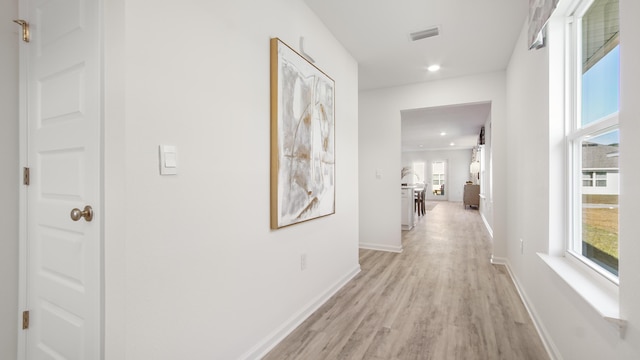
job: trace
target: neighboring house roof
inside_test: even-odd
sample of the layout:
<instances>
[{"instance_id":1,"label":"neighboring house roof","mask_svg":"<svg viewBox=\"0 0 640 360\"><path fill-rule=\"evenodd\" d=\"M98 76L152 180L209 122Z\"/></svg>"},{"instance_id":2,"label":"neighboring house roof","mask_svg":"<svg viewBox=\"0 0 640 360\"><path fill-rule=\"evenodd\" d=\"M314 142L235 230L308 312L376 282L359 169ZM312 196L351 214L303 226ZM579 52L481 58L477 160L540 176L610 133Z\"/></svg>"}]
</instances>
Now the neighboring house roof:
<instances>
[{"instance_id":1,"label":"neighboring house roof","mask_svg":"<svg viewBox=\"0 0 640 360\"><path fill-rule=\"evenodd\" d=\"M587 71L616 46L619 44L619 2L610 0L599 0L594 2L582 19L582 25L584 36L587 40L582 49L583 54L583 74Z\"/></svg>"},{"instance_id":2,"label":"neighboring house roof","mask_svg":"<svg viewBox=\"0 0 640 360\"><path fill-rule=\"evenodd\" d=\"M619 149L617 145L603 145L595 143L584 142L582 148L582 165L583 169L618 169L618 157Z\"/></svg>"}]
</instances>

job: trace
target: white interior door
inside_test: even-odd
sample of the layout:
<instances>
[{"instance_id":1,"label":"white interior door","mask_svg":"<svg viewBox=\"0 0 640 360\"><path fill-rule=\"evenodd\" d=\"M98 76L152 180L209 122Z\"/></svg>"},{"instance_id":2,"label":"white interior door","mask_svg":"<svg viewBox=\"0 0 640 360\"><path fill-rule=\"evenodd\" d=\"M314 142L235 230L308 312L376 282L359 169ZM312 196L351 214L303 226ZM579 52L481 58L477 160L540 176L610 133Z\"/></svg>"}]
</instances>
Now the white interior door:
<instances>
[{"instance_id":1,"label":"white interior door","mask_svg":"<svg viewBox=\"0 0 640 360\"><path fill-rule=\"evenodd\" d=\"M24 346L20 350L22 359L101 359L101 279L102 267L101 244L101 107L99 9L98 0L20 0L21 18L30 23L31 42L21 44L21 63L27 97L22 103L26 105L26 157L30 171L30 185L26 186L26 233L22 239L27 254L20 274L25 308L30 314L29 328L21 335ZM81 218L77 222L71 219L70 213L73 208L83 209L87 205L92 206L94 213L93 219Z\"/></svg>"}]
</instances>

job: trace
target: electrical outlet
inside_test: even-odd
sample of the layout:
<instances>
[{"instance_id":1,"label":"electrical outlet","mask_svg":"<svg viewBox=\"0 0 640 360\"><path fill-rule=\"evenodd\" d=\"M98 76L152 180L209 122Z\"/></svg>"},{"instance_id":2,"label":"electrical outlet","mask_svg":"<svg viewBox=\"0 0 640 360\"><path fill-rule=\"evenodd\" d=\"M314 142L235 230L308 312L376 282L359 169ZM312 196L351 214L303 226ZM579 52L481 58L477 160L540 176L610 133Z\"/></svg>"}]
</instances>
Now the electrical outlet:
<instances>
[{"instance_id":1,"label":"electrical outlet","mask_svg":"<svg viewBox=\"0 0 640 360\"><path fill-rule=\"evenodd\" d=\"M306 270L307 266L307 257L306 253L302 253L300 257L300 266L302 271Z\"/></svg>"},{"instance_id":2,"label":"electrical outlet","mask_svg":"<svg viewBox=\"0 0 640 360\"><path fill-rule=\"evenodd\" d=\"M520 239L520 251L522 255L524 252L524 240L522 239Z\"/></svg>"}]
</instances>

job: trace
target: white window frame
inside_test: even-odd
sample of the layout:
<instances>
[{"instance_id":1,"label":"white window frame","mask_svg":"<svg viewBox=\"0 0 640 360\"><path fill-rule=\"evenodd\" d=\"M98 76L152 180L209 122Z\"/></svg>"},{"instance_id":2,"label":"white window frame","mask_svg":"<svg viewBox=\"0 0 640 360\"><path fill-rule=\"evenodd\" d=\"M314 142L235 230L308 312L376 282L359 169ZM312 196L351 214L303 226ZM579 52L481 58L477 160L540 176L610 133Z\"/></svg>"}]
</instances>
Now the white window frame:
<instances>
[{"instance_id":1,"label":"white window frame","mask_svg":"<svg viewBox=\"0 0 640 360\"><path fill-rule=\"evenodd\" d=\"M586 169L582 168L582 187L585 188L602 187L606 188L609 180L607 171L603 171L600 169ZM592 183L589 185L585 185L584 182L587 181ZM604 175L604 178L599 178L598 175ZM605 182L599 185L598 186L598 182ZM585 177L585 175L589 175L589 177Z\"/></svg>"},{"instance_id":2,"label":"white window frame","mask_svg":"<svg viewBox=\"0 0 640 360\"><path fill-rule=\"evenodd\" d=\"M432 172L431 182L433 187L440 187L445 181L445 176L446 170L445 165L445 161L441 160L436 160L438 161L433 161L432 164L431 168ZM442 172L438 172L436 173L434 169L436 165L437 164L442 164ZM437 180L436 179L437 176Z\"/></svg>"},{"instance_id":3,"label":"white window frame","mask_svg":"<svg viewBox=\"0 0 640 360\"><path fill-rule=\"evenodd\" d=\"M565 248L567 256L586 266L618 287L619 283L618 277L576 251L576 244L582 244L582 213L581 200L583 183L582 170L582 158L581 145L583 140L614 130L619 129L619 112L614 113L585 125L580 126L582 104L581 99L582 84L581 80L582 68L581 60L582 44L581 40L582 24L580 20L595 0L578 1L567 23L566 55L568 60L566 64L567 86L566 148L568 156L568 193L568 212L567 242ZM596 180L594 172L593 185L594 187Z\"/></svg>"},{"instance_id":4,"label":"white window frame","mask_svg":"<svg viewBox=\"0 0 640 360\"><path fill-rule=\"evenodd\" d=\"M594 176L594 187L602 187L606 188L608 184L608 173L604 171L595 171L593 172ZM604 174L604 178L599 178L599 174L600 175Z\"/></svg>"}]
</instances>

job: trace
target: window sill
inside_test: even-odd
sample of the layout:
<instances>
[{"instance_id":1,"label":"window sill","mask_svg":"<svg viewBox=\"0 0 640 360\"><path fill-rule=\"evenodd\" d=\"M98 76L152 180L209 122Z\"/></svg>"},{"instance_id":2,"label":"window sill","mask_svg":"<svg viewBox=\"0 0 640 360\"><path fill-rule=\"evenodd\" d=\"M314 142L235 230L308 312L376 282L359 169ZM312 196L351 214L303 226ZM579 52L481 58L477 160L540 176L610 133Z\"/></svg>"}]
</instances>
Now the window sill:
<instances>
[{"instance_id":1,"label":"window sill","mask_svg":"<svg viewBox=\"0 0 640 360\"><path fill-rule=\"evenodd\" d=\"M587 303L606 321L618 329L621 338L623 338L626 331L627 321L620 318L619 299L617 289L612 289L613 285L609 286L598 279L587 271L581 268L565 257L547 255L538 252L538 256Z\"/></svg>"}]
</instances>

